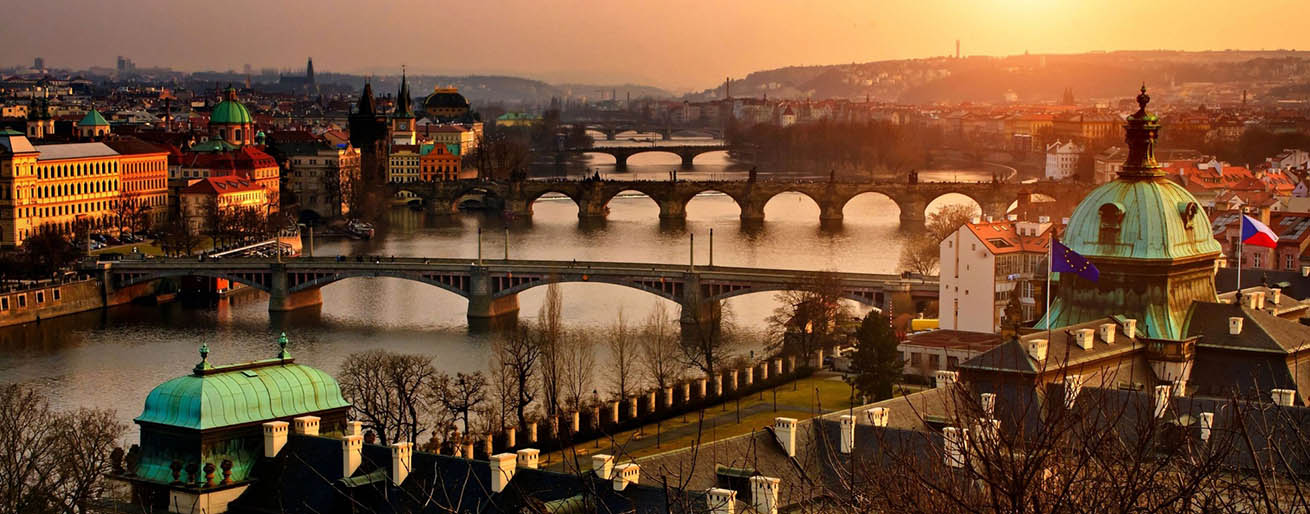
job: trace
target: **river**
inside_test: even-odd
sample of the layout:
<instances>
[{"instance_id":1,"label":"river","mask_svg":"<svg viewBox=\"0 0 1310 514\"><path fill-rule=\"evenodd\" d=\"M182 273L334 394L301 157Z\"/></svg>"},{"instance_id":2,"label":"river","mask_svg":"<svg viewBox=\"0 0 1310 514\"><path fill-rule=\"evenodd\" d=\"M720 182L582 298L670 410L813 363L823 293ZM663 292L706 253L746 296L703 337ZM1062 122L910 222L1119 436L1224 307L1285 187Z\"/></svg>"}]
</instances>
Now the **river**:
<instances>
[{"instance_id":1,"label":"river","mask_svg":"<svg viewBox=\"0 0 1310 514\"><path fill-rule=\"evenodd\" d=\"M323 287L321 307L271 316L261 292L220 301L218 306L186 306L178 302L158 307L129 305L0 330L0 383L22 382L40 386L59 407L113 407L125 423L139 414L148 390L163 381L189 372L198 359L199 344L208 343L211 363L227 363L274 357L277 333L285 331L290 339L289 349L298 362L336 373L347 354L375 348L431 355L438 369L449 372L486 369L490 334L470 333L466 327L464 299L437 288L397 278L356 278ZM689 202L685 227L660 226L656 203L635 192L613 199L606 223L579 225L576 206L565 197L544 197L535 204L532 220L508 228L510 258L687 263L689 234L696 234L696 263L709 263L709 231L714 233L714 263L720 265L895 273L901 245L907 235L898 228L898 209L890 199L874 194L859 195L846 206L840 229L820 228L818 205L797 192L779 195L766 205L764 226L747 229L740 224L738 207L726 195L701 195ZM373 242L318 238L315 255L355 254L475 258L479 227L486 257L503 257L507 229L498 217L466 213L439 219L403 208L391 211L390 230ZM604 327L622 310L636 324L662 301L676 319L678 306L637 290L602 284L565 284L563 314L570 327ZM676 155L649 153L632 156L627 173L615 173L601 161L573 171L578 175L597 168L612 179L654 179L679 165ZM777 303L770 293L735 297L727 303L737 326L761 333ZM679 172L680 178L744 178L721 152L698 157L694 170ZM520 293L521 321L535 317L547 290L543 287ZM943 171L921 174L924 180L987 180L988 173ZM929 210L964 198L942 197Z\"/></svg>"}]
</instances>

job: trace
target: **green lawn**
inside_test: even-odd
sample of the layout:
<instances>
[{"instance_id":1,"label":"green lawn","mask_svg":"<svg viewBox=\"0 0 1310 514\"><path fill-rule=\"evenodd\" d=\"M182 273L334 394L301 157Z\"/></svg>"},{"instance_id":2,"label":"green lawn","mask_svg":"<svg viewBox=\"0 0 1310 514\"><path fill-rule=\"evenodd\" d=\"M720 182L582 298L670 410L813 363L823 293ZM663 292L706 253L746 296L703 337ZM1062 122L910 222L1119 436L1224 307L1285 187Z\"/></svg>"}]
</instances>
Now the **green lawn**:
<instances>
[{"instance_id":1,"label":"green lawn","mask_svg":"<svg viewBox=\"0 0 1310 514\"><path fill-rule=\"evenodd\" d=\"M741 419L737 421L738 402L734 400L704 408L701 443L742 435L771 424L776 417L811 418L817 413L822 414L851 407L851 388L835 374L820 374L778 386L740 399ZM668 419L657 425L652 423L635 430L626 431L598 441L588 441L574 445L572 448L541 455L543 467L559 466L563 455L574 455L585 468L590 468L589 455L599 453L635 458L657 454L690 445L696 436L695 427L700 421L696 411ZM776 412L774 408L774 391L776 391Z\"/></svg>"},{"instance_id":2,"label":"green lawn","mask_svg":"<svg viewBox=\"0 0 1310 514\"><path fill-rule=\"evenodd\" d=\"M133 247L136 247L138 251L150 256L163 256L163 252L159 245L154 241L149 242L132 243L114 246L110 246L88 252L89 255L97 255L108 252L115 252L125 254L131 253ZM207 237L201 237L195 251L204 251L212 248L213 244L211 239Z\"/></svg>"}]
</instances>

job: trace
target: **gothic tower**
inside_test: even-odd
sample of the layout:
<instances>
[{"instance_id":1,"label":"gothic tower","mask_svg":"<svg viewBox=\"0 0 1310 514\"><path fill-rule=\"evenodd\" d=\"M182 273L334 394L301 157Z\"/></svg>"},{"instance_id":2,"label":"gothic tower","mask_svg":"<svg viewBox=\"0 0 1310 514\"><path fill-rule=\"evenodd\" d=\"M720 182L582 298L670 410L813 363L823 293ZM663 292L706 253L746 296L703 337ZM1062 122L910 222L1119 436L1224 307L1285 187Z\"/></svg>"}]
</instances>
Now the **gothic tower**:
<instances>
[{"instance_id":1,"label":"gothic tower","mask_svg":"<svg viewBox=\"0 0 1310 514\"><path fill-rule=\"evenodd\" d=\"M361 151L361 178L365 185L377 185L385 182L384 173L386 158L385 152L387 132L386 123L377 111L371 84L366 82L362 93L355 110L348 118L351 144Z\"/></svg>"},{"instance_id":2,"label":"gothic tower","mask_svg":"<svg viewBox=\"0 0 1310 514\"><path fill-rule=\"evenodd\" d=\"M395 104L395 109L391 116L390 124L391 142L395 145L413 145L417 142L414 124L416 118L411 106L412 99L404 70L402 68L402 80Z\"/></svg>"},{"instance_id":3,"label":"gothic tower","mask_svg":"<svg viewBox=\"0 0 1310 514\"><path fill-rule=\"evenodd\" d=\"M312 86L315 84L313 62L311 57L307 60L306 75L305 79L308 86Z\"/></svg>"}]
</instances>

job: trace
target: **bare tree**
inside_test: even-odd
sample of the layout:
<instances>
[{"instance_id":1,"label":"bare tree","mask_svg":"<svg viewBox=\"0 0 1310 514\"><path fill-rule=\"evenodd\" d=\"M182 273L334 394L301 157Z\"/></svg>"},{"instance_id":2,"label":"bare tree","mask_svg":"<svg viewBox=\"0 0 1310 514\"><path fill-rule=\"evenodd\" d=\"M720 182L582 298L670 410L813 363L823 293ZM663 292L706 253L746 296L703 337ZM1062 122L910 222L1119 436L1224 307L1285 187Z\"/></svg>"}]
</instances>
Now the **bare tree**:
<instances>
[{"instance_id":1,"label":"bare tree","mask_svg":"<svg viewBox=\"0 0 1310 514\"><path fill-rule=\"evenodd\" d=\"M538 393L536 387L542 351L536 339L527 328L520 328L513 331L506 337L495 341L493 347L493 366L499 369L504 375L501 380L508 388L500 393L510 400L519 428L527 425L527 409L534 401Z\"/></svg>"},{"instance_id":2,"label":"bare tree","mask_svg":"<svg viewBox=\"0 0 1310 514\"><path fill-rule=\"evenodd\" d=\"M595 350L596 344L592 333L574 330L568 333L562 351L563 377L563 398L570 409L580 410L584 404L587 397L594 390L595 358Z\"/></svg>"},{"instance_id":3,"label":"bare tree","mask_svg":"<svg viewBox=\"0 0 1310 514\"><path fill-rule=\"evenodd\" d=\"M846 326L854 318L851 309L842 303L843 289L840 280L831 271L812 274L789 290L778 293L775 298L780 305L768 319L772 340L766 345L767 349L779 352L807 356L822 348L835 345L844 339Z\"/></svg>"},{"instance_id":4,"label":"bare tree","mask_svg":"<svg viewBox=\"0 0 1310 514\"><path fill-rule=\"evenodd\" d=\"M663 303L657 303L643 325L640 334L640 360L650 383L662 391L681 378L684 367L680 358L683 356L679 342L679 334Z\"/></svg>"},{"instance_id":5,"label":"bare tree","mask_svg":"<svg viewBox=\"0 0 1310 514\"><path fill-rule=\"evenodd\" d=\"M925 224L925 230L909 239L901 250L900 263L901 268L907 270L926 275L932 274L936 271L940 254L940 242L980 213L973 205L953 204L945 206L930 214Z\"/></svg>"},{"instance_id":6,"label":"bare tree","mask_svg":"<svg viewBox=\"0 0 1310 514\"><path fill-rule=\"evenodd\" d=\"M106 492L104 476L113 470L112 449L128 428L111 411L86 409L69 412L54 412L45 397L30 387L13 384L0 387L0 512L27 513L90 513Z\"/></svg>"},{"instance_id":7,"label":"bare tree","mask_svg":"<svg viewBox=\"0 0 1310 514\"><path fill-rule=\"evenodd\" d=\"M427 430L423 426L430 409L430 391L437 377L430 358L417 355L391 353L384 350L372 350L349 355L341 367L340 382L343 395L352 405L352 412L369 428L376 432L380 441L387 443L403 441L417 442L420 435Z\"/></svg>"},{"instance_id":8,"label":"bare tree","mask_svg":"<svg viewBox=\"0 0 1310 514\"><path fill-rule=\"evenodd\" d=\"M679 339L683 359L685 363L698 369L706 376L712 376L724 363L731 359L738 340L736 328L733 323L733 314L727 303L721 303L715 306L716 315L708 316L692 316L695 322L691 325L682 324ZM685 311L682 316L687 317Z\"/></svg>"},{"instance_id":9,"label":"bare tree","mask_svg":"<svg viewBox=\"0 0 1310 514\"><path fill-rule=\"evenodd\" d=\"M470 412L478 409L488 401L488 384L487 379L481 371L468 374L459 371L454 377L440 372L432 383L432 388L431 392L433 403L452 413L455 417L462 418L464 432L468 434Z\"/></svg>"},{"instance_id":10,"label":"bare tree","mask_svg":"<svg viewBox=\"0 0 1310 514\"><path fill-rule=\"evenodd\" d=\"M540 371L539 376L543 398L543 408L547 416L554 416L558 411L561 401L561 390L564 379L565 362L564 355L565 336L562 317L562 296L558 283L553 283L548 286L545 300L539 311L533 335L537 339L541 354Z\"/></svg>"},{"instance_id":11,"label":"bare tree","mask_svg":"<svg viewBox=\"0 0 1310 514\"><path fill-rule=\"evenodd\" d=\"M638 338L633 329L629 326L622 307L620 308L613 324L609 327L605 342L609 351L610 363L610 384L618 398L626 398L632 390L638 387L636 373L639 351Z\"/></svg>"}]
</instances>

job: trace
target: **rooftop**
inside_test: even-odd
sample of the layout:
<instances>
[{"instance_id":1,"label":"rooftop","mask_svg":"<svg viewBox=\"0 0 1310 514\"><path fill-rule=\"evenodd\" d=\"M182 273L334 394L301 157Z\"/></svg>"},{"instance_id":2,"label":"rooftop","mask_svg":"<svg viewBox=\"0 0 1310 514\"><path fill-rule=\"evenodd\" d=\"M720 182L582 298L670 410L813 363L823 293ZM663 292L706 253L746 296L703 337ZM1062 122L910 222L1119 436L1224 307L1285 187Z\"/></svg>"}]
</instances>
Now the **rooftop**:
<instances>
[{"instance_id":1,"label":"rooftop","mask_svg":"<svg viewBox=\"0 0 1310 514\"><path fill-rule=\"evenodd\" d=\"M115 150L103 143L77 143L42 145L35 145L34 147L40 154L37 161L99 157L118 155Z\"/></svg>"}]
</instances>

